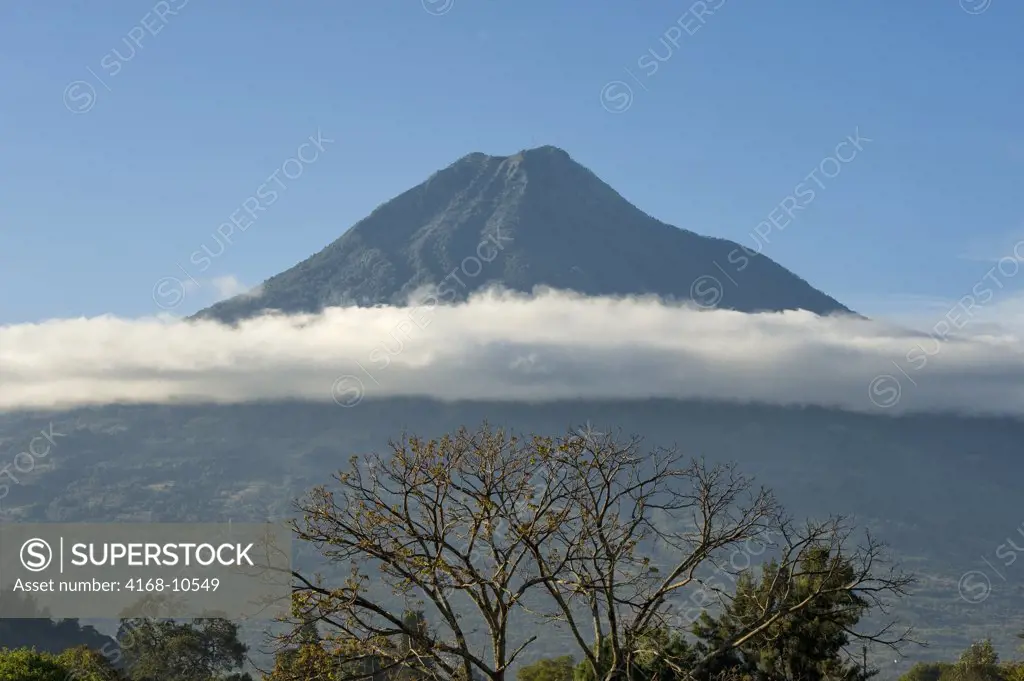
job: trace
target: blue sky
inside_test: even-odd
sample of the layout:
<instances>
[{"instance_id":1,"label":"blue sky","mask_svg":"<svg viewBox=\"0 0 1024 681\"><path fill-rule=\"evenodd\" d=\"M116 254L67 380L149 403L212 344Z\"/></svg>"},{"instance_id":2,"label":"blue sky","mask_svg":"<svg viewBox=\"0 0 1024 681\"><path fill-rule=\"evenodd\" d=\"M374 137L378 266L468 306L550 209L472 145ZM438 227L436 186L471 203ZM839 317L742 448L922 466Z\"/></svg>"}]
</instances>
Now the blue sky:
<instances>
[{"instance_id":1,"label":"blue sky","mask_svg":"<svg viewBox=\"0 0 1024 681\"><path fill-rule=\"evenodd\" d=\"M0 171L0 324L108 313L133 317L161 312L152 295L160 278L194 276L200 283L173 312L189 314L241 284L253 285L316 252L377 206L470 151L503 154L548 143L563 148L649 214L681 227L754 245L753 230L851 134L871 139L784 229L771 231L762 251L825 291L868 315L961 297L1024 237L1023 4L1009 0L867 0L856 2L718 0L650 3L584 3L577 0L393 0L372 2L227 0L104 3L6 3L0 11ZM276 200L201 274L190 258L218 228L317 132L332 142L302 151L312 162L294 165ZM1024 287L1003 272L1000 296Z\"/></svg>"}]
</instances>

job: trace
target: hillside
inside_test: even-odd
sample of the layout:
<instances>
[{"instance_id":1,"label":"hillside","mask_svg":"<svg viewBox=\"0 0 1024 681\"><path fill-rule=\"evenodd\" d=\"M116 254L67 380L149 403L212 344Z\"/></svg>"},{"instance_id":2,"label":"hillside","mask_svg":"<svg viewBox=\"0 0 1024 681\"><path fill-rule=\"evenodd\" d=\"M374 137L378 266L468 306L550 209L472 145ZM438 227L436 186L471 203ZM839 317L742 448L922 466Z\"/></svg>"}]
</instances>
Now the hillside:
<instances>
[{"instance_id":1,"label":"hillside","mask_svg":"<svg viewBox=\"0 0 1024 681\"><path fill-rule=\"evenodd\" d=\"M893 418L825 410L665 400L555 402L535 405L489 402L446 403L415 399L367 400L351 410L324 404L285 402L232 406L120 406L47 414L0 414L0 458L10 462L31 435L52 422L56 432L68 434L42 466L12 486L0 509L5 522L204 522L278 519L292 515L291 501L316 485L323 484L354 455L384 450L388 440L407 432L429 437L485 420L523 432L556 434L589 421L598 432L616 429L645 436L645 446L677 444L687 454L738 463L742 472L771 487L795 518L846 512L890 545L896 557L922 580L896 610L932 647L907 649L911 659L948 659L987 634L1003 649L1013 649L1015 633L1024 627L1021 575L998 548L1017 535L1019 498L1013 486L1002 483L1024 472L1019 453L1024 423L1012 418L967 418L946 414ZM990 580L990 596L978 601L973 590L961 596L959 581L968 571L979 571ZM529 657L562 654L566 636L553 635L540 641ZM299 565L313 558L310 552L296 546Z\"/></svg>"}]
</instances>

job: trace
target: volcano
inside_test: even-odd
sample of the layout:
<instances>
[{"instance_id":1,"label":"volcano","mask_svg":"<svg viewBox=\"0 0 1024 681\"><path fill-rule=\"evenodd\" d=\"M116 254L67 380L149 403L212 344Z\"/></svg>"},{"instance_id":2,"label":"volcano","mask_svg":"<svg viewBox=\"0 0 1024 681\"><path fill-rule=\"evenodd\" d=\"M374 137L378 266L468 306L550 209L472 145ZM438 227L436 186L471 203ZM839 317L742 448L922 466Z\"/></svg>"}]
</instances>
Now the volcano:
<instances>
[{"instance_id":1,"label":"volcano","mask_svg":"<svg viewBox=\"0 0 1024 681\"><path fill-rule=\"evenodd\" d=\"M560 148L545 145L506 157L470 153L372 212L315 255L264 282L259 296L244 295L222 301L195 315L230 323L274 309L287 313L316 313L329 306L409 305L411 295L427 286L440 286L444 302L463 301L475 291L494 285L528 294L538 287L569 290L590 296L656 295L672 301L692 300L702 306L750 312L806 309L817 314L850 313L849 309L772 260L728 240L709 237L663 223L640 210Z\"/></svg>"}]
</instances>

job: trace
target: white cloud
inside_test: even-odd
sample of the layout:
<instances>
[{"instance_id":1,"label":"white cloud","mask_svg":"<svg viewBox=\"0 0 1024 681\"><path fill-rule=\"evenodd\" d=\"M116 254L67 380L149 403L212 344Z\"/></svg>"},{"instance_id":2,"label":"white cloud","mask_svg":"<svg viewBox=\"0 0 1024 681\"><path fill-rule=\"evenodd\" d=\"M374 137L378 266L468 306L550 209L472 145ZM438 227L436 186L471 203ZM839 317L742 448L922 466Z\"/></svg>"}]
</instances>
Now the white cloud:
<instances>
[{"instance_id":1,"label":"white cloud","mask_svg":"<svg viewBox=\"0 0 1024 681\"><path fill-rule=\"evenodd\" d=\"M228 275L220 277L214 278L210 281L216 292L216 297L218 301L240 295L245 295L248 297L257 297L262 294L262 286L252 288L244 284L232 275Z\"/></svg>"},{"instance_id":2,"label":"white cloud","mask_svg":"<svg viewBox=\"0 0 1024 681\"><path fill-rule=\"evenodd\" d=\"M262 317L234 329L214 323L153 318L132 320L109 317L60 320L0 327L0 409L63 407L121 402L245 401L295 397L352 404L363 398L416 394L446 399L544 400L549 399L674 397L813 404L884 413L930 410L1024 414L1024 352L1021 345L1024 298L976 309L968 317L957 311L938 311L927 335L889 324L848 317L820 317L804 312L750 315L727 311L704 311L648 299L586 298L548 291L533 298L492 293L477 296L465 305L432 308L334 308L320 315Z\"/></svg>"}]
</instances>

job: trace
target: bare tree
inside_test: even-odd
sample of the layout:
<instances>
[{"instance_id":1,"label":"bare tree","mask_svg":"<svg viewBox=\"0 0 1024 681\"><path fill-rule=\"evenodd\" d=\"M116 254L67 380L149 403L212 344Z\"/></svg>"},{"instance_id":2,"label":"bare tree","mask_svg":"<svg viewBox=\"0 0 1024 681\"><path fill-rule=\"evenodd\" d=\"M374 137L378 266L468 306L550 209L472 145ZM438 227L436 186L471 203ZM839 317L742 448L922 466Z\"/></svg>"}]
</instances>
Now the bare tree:
<instances>
[{"instance_id":1,"label":"bare tree","mask_svg":"<svg viewBox=\"0 0 1024 681\"><path fill-rule=\"evenodd\" d=\"M884 546L865 533L863 544L852 546L853 533L843 516L795 526L768 490L757 488L731 465L707 466L703 460L687 460L675 450L658 449L642 456L637 437L620 444L611 434L597 439L569 439L556 455L560 465L585 482L572 490L573 522L560 529L556 540L568 557L564 568L545 563L542 545L523 535L542 574L553 575L543 583L557 607L553 618L567 623L597 679L631 678L639 659L658 653L647 645L652 632L665 628L680 630L693 622L680 621L672 600L674 595L703 585L699 570L710 566L719 573L736 572L720 559L731 549L767 540L775 550L776 580L765 590L733 636L677 672L698 676L711 661L753 639L770 635L778 621L847 593L869 601L869 605L887 615L888 598L904 595L913 578L884 563ZM895 648L909 640L910 629L898 630L891 620L872 632L847 631L853 638ZM666 569L651 565L650 551L669 557ZM732 595L715 588L724 606ZM603 640L606 659L600 659Z\"/></svg>"},{"instance_id":2,"label":"bare tree","mask_svg":"<svg viewBox=\"0 0 1024 681\"><path fill-rule=\"evenodd\" d=\"M788 584L809 578L799 567L806 552L828 545L833 555L860 562L856 577L838 584L830 579L799 602L777 596L787 592L784 583L737 635L696 662L697 667L838 590L899 596L910 579L898 573L876 576L877 544L847 555L839 523L810 524L807 532L796 534L769 491L756 488L730 466L711 466L662 448L642 455L638 438L619 441L612 435L520 438L485 425L475 433L466 430L429 442L413 437L392 443L389 457L374 456L369 471L353 457L349 469L336 475L337 489L317 488L297 505L303 516L293 527L299 539L312 543L332 563L349 563L349 576L339 586L295 573L294 614L297 622L325 624L329 654L345 661L349 678L423 678L500 681L537 634L514 640L509 617L517 610L554 621L569 631L597 679L630 678L636 659L649 655L650 632L680 624L673 598L700 585L700 567L730 570L720 562L723 552L773 534L783 538L778 557ZM425 604L430 610L430 630L414 622L407 613Z\"/></svg>"}]
</instances>

